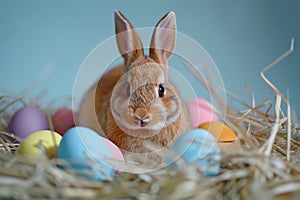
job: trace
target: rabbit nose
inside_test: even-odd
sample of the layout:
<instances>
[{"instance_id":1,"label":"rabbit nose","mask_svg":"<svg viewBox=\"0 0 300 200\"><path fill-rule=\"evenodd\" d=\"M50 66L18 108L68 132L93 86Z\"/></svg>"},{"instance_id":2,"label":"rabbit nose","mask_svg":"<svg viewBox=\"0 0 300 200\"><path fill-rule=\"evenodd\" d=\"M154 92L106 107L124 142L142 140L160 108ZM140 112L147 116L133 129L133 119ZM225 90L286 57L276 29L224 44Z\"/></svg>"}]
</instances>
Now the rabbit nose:
<instances>
[{"instance_id":1,"label":"rabbit nose","mask_svg":"<svg viewBox=\"0 0 300 200\"><path fill-rule=\"evenodd\" d=\"M142 127L146 126L151 120L151 115L149 113L148 109L147 109L143 107L139 107L135 109L134 113L134 117L138 125Z\"/></svg>"}]
</instances>

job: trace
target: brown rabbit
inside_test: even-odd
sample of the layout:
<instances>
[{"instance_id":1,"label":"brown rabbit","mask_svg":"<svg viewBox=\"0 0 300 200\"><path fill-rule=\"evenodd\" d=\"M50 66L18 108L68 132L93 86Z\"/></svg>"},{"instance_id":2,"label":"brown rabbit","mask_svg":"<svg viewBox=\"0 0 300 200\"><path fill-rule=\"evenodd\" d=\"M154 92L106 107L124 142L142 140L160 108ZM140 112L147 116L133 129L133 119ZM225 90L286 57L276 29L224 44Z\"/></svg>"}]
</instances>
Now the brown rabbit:
<instances>
[{"instance_id":1,"label":"brown rabbit","mask_svg":"<svg viewBox=\"0 0 300 200\"><path fill-rule=\"evenodd\" d=\"M120 52L124 59L124 64L116 67L104 74L100 79L87 93L84 97L79 112L77 120L78 124L93 129L116 144L123 152L140 153L146 153L170 146L175 139L190 128L189 117L183 104L175 88L168 80L168 60L171 55L175 45L176 35L176 20L174 12L170 12L161 19L156 26L153 33L150 45L149 56L145 56L141 41L136 31L128 20L119 11L115 11L115 24L117 44Z\"/></svg>"}]
</instances>

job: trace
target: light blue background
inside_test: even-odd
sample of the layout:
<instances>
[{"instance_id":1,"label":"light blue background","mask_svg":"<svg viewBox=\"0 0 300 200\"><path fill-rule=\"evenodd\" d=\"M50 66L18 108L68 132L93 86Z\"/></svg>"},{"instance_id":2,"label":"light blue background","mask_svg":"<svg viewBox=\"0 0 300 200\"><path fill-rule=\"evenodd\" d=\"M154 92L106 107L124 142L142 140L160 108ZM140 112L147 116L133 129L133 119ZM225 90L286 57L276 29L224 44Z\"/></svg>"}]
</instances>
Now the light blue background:
<instances>
[{"instance_id":1,"label":"light blue background","mask_svg":"<svg viewBox=\"0 0 300 200\"><path fill-rule=\"evenodd\" d=\"M45 100L61 99L72 94L73 85L77 71L84 59L95 46L114 34L113 12L117 9L121 10L136 27L153 27L164 14L172 9L176 13L178 30L194 39L204 47L213 59L221 72L226 89L250 103L249 93L244 89L244 84L249 84L253 89L258 103L269 96L272 101L274 97L260 77L260 71L267 65L289 48L291 37L295 38L295 50L293 54L272 69L266 74L280 90L286 95L288 90L293 109L300 113L300 94L299 90L300 82L300 53L298 46L300 39L300 5L299 1L258 1L155 1L31 1L8 1L0 0L0 89L1 93L18 96L25 94L33 97L42 91L46 91Z\"/></svg>"}]
</instances>

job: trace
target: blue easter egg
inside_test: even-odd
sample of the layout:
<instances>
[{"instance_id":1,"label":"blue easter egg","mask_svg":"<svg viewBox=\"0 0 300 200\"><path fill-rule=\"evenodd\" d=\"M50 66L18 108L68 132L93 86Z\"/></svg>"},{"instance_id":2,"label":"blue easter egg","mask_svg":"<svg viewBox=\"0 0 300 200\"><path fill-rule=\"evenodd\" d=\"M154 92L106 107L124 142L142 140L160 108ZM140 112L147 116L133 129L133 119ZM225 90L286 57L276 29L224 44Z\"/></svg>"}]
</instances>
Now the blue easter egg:
<instances>
[{"instance_id":1,"label":"blue easter egg","mask_svg":"<svg viewBox=\"0 0 300 200\"><path fill-rule=\"evenodd\" d=\"M180 168L180 161L184 161L188 163L194 164L207 176L213 176L219 174L220 164L218 161L220 160L220 150L215 139L213 135L212 135L207 131L203 129L195 129L187 132L182 135L175 141L171 147L167 157L167 163L170 164L175 161L175 165Z\"/></svg>"},{"instance_id":2,"label":"blue easter egg","mask_svg":"<svg viewBox=\"0 0 300 200\"><path fill-rule=\"evenodd\" d=\"M115 174L115 166L112 166L112 159L124 160L121 151L113 143L109 143L106 139L100 136L94 131L88 128L82 127L73 127L64 134L59 146L58 151L58 158L63 159L67 161L68 165L62 167L67 168L68 166L76 170L77 174L93 180L97 180L102 181L113 178ZM115 152L116 152L118 152L118 157L114 156ZM114 152L110 151L114 148Z\"/></svg>"}]
</instances>

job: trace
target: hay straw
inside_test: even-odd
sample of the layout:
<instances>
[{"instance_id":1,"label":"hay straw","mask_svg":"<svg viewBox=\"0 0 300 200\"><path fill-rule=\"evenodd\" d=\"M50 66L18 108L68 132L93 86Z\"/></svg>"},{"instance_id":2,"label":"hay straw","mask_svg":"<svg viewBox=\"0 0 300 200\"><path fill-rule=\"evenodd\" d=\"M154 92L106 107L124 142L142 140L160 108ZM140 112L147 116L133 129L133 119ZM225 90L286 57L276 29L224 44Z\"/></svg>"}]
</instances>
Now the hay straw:
<instances>
[{"instance_id":1,"label":"hay straw","mask_svg":"<svg viewBox=\"0 0 300 200\"><path fill-rule=\"evenodd\" d=\"M219 106L221 109L219 110L215 108L213 108L214 111L218 114L219 114L220 118L224 119L227 123L235 132L241 141L241 142L245 144L247 148L252 149L256 147L251 140L247 136L245 130L240 125L240 123L234 123L230 120L229 120L228 116L235 116L235 114L232 110L226 103L224 99L220 96L218 92L220 92L218 87L213 85L213 78L212 74L208 74L209 70L207 70L207 78L208 80L204 79L204 78L201 74L192 64L185 60L183 60L183 62L187 69L191 71L196 78L207 88L211 95L217 102ZM225 91L220 91L223 92L227 92Z\"/></svg>"},{"instance_id":2,"label":"hay straw","mask_svg":"<svg viewBox=\"0 0 300 200\"><path fill-rule=\"evenodd\" d=\"M271 134L271 139L267 141L266 145L266 149L265 153L270 156L271 151L275 138L278 128L283 123L279 123L279 114L281 102L281 98L283 100L287 107L287 145L286 149L287 153L286 153L288 162L290 159L290 151L291 131L291 110L289 101L285 98L277 88L271 83L269 79L266 78L265 73L269 70L275 65L285 58L291 53L293 52L294 48L294 38L291 39L290 49L283 54L266 67L261 73L262 78L265 82L276 94L276 98L275 111L276 121Z\"/></svg>"},{"instance_id":3,"label":"hay straw","mask_svg":"<svg viewBox=\"0 0 300 200\"><path fill-rule=\"evenodd\" d=\"M241 110L235 110L224 102L219 96L217 90L209 80L204 81L198 72L186 61L184 65L195 74L199 81L203 81L222 108L227 110L223 120L238 134L239 149L234 149L234 144L228 146L228 149L222 152L220 160L221 167L219 175L209 177L205 176L197 167L182 160L178 162L180 166L176 168L170 166L148 173L122 173L105 182L94 181L77 175L81 173L93 174L93 171L62 168L57 166L67 166L66 161L58 159L48 159L45 155L36 160L26 159L15 157L14 153L18 145L13 143L11 139L18 140L15 136L7 131L7 123L16 109L28 104L25 98L16 98L5 96L0 97L0 199L7 199L171 199L278 199L297 198L300 194L300 143L291 133L296 133L300 131L291 117L291 110L289 102L271 82L266 78L265 73L293 51L294 42L292 38L290 49L260 72L264 81L275 93L275 104L267 99L260 103L255 101L254 91L248 85L244 88L249 91L251 99L250 104L244 102L228 91L223 91L245 108ZM46 110L51 128L50 113L54 110L49 106ZM287 106L286 114L281 108L282 102ZM216 112L222 116L223 111L215 108ZM95 161L90 160L89 165L95 167ZM270 112L274 105L274 113ZM123 163L124 167L131 167ZM121 166L122 163L114 163Z\"/></svg>"}]
</instances>

